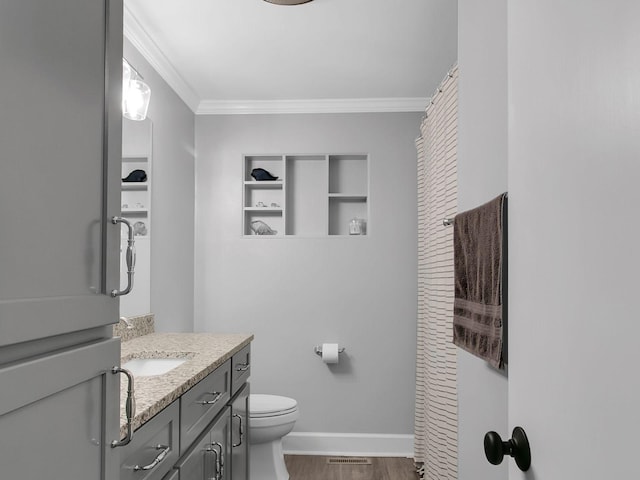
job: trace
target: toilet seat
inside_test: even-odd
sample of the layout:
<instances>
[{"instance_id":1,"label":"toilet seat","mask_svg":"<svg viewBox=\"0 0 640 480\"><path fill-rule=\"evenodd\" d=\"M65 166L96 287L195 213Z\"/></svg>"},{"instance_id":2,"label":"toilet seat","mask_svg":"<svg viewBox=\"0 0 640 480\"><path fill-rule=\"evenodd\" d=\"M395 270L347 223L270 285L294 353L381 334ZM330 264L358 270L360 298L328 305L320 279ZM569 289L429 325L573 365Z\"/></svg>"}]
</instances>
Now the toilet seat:
<instances>
[{"instance_id":1,"label":"toilet seat","mask_svg":"<svg viewBox=\"0 0 640 480\"><path fill-rule=\"evenodd\" d=\"M259 394L251 394L250 397L249 418L259 418L274 417L286 415L297 412L297 403L294 399L287 397L273 395Z\"/></svg>"}]
</instances>

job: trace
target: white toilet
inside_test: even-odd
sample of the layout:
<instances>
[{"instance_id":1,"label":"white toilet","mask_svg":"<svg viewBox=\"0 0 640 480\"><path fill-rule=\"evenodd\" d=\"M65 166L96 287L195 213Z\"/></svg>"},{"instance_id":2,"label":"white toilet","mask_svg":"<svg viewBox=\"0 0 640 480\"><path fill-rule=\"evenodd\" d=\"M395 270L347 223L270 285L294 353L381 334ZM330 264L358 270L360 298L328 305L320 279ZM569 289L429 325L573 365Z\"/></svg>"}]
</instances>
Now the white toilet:
<instances>
[{"instance_id":1,"label":"white toilet","mask_svg":"<svg viewBox=\"0 0 640 480\"><path fill-rule=\"evenodd\" d=\"M289 475L284 460L282 445L282 438L291 431L299 415L296 399L281 396L260 394L250 394L249 398L250 460L250 480L289 480Z\"/></svg>"}]
</instances>

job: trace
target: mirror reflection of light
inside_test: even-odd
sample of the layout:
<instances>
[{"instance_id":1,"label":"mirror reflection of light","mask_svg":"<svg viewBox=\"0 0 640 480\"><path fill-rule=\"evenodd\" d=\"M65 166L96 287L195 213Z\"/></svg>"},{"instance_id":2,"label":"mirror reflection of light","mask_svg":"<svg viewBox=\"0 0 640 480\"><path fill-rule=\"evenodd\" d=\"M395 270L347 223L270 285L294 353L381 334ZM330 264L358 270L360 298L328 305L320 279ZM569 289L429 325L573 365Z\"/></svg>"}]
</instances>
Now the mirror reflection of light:
<instances>
[{"instance_id":1,"label":"mirror reflection of light","mask_svg":"<svg viewBox=\"0 0 640 480\"><path fill-rule=\"evenodd\" d=\"M129 65L127 61L123 58L123 77L122 100L122 105L123 115L127 118L132 120L141 121L146 118L150 99L151 92L150 88L143 80L136 70Z\"/></svg>"}]
</instances>

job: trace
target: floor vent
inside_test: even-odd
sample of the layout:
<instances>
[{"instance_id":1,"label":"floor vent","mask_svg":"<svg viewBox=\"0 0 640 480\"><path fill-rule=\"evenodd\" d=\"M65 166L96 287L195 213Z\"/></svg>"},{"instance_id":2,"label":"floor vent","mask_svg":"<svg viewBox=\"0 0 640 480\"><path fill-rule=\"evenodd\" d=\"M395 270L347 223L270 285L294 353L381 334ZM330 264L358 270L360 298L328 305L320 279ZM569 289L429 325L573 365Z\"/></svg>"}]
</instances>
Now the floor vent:
<instances>
[{"instance_id":1,"label":"floor vent","mask_svg":"<svg viewBox=\"0 0 640 480\"><path fill-rule=\"evenodd\" d=\"M327 459L327 464L332 465L371 465L372 462L370 458L360 457L331 457Z\"/></svg>"}]
</instances>

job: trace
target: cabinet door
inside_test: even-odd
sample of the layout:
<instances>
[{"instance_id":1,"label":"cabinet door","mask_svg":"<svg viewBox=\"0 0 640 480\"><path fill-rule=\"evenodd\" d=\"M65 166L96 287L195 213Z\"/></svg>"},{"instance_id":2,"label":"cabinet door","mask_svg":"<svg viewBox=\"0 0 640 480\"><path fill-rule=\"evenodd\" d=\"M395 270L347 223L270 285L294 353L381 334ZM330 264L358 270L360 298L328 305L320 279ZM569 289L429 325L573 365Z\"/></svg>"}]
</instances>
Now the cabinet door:
<instances>
[{"instance_id":1,"label":"cabinet door","mask_svg":"<svg viewBox=\"0 0 640 480\"><path fill-rule=\"evenodd\" d=\"M248 436L249 432L248 418L249 406L249 384L247 383L234 398L231 404L231 411L232 415L231 426L231 472L233 480L249 480L249 440Z\"/></svg>"},{"instance_id":2,"label":"cabinet door","mask_svg":"<svg viewBox=\"0 0 640 480\"><path fill-rule=\"evenodd\" d=\"M0 346L22 342L114 323L118 320L118 301L109 295L110 290L118 287L120 225L110 225L108 220L119 212L119 187L121 136L122 0L21 0L0 2L0 191Z\"/></svg>"},{"instance_id":3,"label":"cabinet door","mask_svg":"<svg viewBox=\"0 0 640 480\"><path fill-rule=\"evenodd\" d=\"M110 448L110 442L118 438L118 415L119 377L111 373L111 366L119 364L120 350L120 339L109 339L78 348L73 348L54 354L0 368L0 453L1 477L12 480L55 479L118 480L117 449Z\"/></svg>"},{"instance_id":4,"label":"cabinet door","mask_svg":"<svg viewBox=\"0 0 640 480\"><path fill-rule=\"evenodd\" d=\"M185 454L176 466L180 472L180 479L196 480L214 478L221 480L230 480L230 467L228 462L230 423L230 408L226 407L212 423L205 433L195 442L187 454Z\"/></svg>"}]
</instances>

